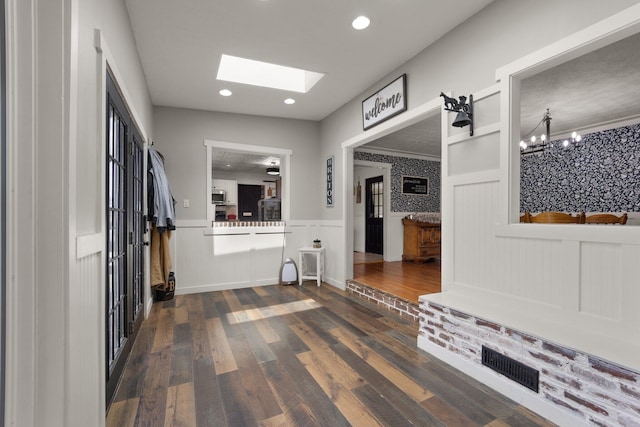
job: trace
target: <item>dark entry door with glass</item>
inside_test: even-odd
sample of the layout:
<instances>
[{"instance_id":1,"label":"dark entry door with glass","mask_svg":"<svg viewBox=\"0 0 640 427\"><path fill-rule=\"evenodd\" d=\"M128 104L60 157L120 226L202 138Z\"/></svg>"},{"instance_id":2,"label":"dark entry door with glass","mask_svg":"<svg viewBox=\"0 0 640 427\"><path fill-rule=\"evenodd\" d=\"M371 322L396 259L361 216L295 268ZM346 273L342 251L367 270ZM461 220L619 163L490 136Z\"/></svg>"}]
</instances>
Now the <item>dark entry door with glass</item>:
<instances>
[{"instance_id":1,"label":"dark entry door with glass","mask_svg":"<svg viewBox=\"0 0 640 427\"><path fill-rule=\"evenodd\" d=\"M365 251L378 254L383 254L383 225L384 203L384 193L383 176L365 179L365 200L366 204L365 221Z\"/></svg>"},{"instance_id":2,"label":"dark entry door with glass","mask_svg":"<svg viewBox=\"0 0 640 427\"><path fill-rule=\"evenodd\" d=\"M144 238L145 226L143 196L144 174L144 144L109 73L107 77L106 194L106 237L107 243L106 270L106 391L107 405L111 401L128 355L143 318L144 280Z\"/></svg>"}]
</instances>

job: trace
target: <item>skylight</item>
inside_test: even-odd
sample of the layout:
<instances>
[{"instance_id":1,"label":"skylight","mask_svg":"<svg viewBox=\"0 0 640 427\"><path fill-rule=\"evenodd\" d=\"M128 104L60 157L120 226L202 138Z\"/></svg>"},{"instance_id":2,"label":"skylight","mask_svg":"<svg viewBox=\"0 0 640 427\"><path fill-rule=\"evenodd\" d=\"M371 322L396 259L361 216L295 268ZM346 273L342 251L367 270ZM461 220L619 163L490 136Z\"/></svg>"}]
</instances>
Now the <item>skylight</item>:
<instances>
[{"instance_id":1,"label":"skylight","mask_svg":"<svg viewBox=\"0 0 640 427\"><path fill-rule=\"evenodd\" d=\"M217 79L220 80L265 87L304 93L308 92L325 74L252 60L226 55L222 54L220 64L217 75Z\"/></svg>"}]
</instances>

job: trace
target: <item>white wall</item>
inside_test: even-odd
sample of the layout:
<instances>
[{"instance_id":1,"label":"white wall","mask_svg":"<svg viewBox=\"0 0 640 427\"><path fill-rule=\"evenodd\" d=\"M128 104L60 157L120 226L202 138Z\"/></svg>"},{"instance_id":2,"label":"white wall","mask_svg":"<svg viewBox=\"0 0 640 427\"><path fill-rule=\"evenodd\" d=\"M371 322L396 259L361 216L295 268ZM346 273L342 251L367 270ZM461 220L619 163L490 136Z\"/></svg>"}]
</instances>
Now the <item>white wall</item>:
<instances>
[{"instance_id":1,"label":"white wall","mask_svg":"<svg viewBox=\"0 0 640 427\"><path fill-rule=\"evenodd\" d=\"M310 245L315 238L322 239L326 248L326 281L339 287L343 286L339 269L343 266L344 248L334 243L336 230L342 230L336 221L318 221L323 192L319 177L325 162L320 157L319 126L317 122L221 113L162 107L155 108L154 147L164 154L166 171L174 198L178 201L190 199L190 208L184 208L181 202L176 205L177 230L172 236L173 269L176 274L176 293L189 293L256 285L277 283L282 258L291 258L297 261L297 248ZM278 237L265 246L257 236L216 237L208 228L206 217L206 204L207 172L205 140L220 141L292 150L290 175L284 179L290 179L290 203L290 217L286 223L286 239ZM235 251L244 244L247 254ZM250 260L257 256L262 260L257 265ZM230 253L220 256L225 246Z\"/></svg>"},{"instance_id":2,"label":"white wall","mask_svg":"<svg viewBox=\"0 0 640 427\"><path fill-rule=\"evenodd\" d=\"M330 208L320 205L320 212L324 220L343 220L346 228L341 244L349 252L353 250L352 222L353 216L350 199L353 183L352 148L385 135L405 125L409 125L429 116L426 112L420 117L415 113L428 103L436 99L441 91L455 91L455 95L469 94L495 83L495 69L616 12L637 2L633 0L622 0L614 2L567 0L560 2L549 0L540 1L528 0L519 1L497 0L414 57L323 120L321 124L321 158L334 154L337 173L334 178L335 206ZM364 132L361 123L361 101L402 74L407 74L408 111ZM352 276L352 272L345 259L342 280ZM482 121L482 111L477 111L475 119ZM318 171L320 180L324 180L324 171Z\"/></svg>"},{"instance_id":3,"label":"white wall","mask_svg":"<svg viewBox=\"0 0 640 427\"><path fill-rule=\"evenodd\" d=\"M326 118L321 122L322 156L335 155L338 170L342 170L344 162L340 144L352 139L364 138L378 130L375 126L366 132L362 132L361 110L362 100L402 74L407 73L408 109L413 109L437 97L441 91L453 91L458 95L468 94L494 84L496 69L516 59L616 12L637 2L633 0L623 0L612 2L569 0L558 1L550 0L524 0L520 1L496 0L478 14L462 24L382 79ZM340 219L341 210L323 208L322 213L325 219ZM342 179L349 177L336 176L339 194L337 200L343 200ZM391 120L393 123L402 121L409 111Z\"/></svg>"},{"instance_id":4,"label":"white wall","mask_svg":"<svg viewBox=\"0 0 640 427\"><path fill-rule=\"evenodd\" d=\"M109 60L126 87L129 101L134 108L143 131L151 129L151 106L124 3L107 0L37 0L30 2L9 0L7 17L9 87L13 88L7 104L9 141L8 185L11 189L7 244L9 254L7 298L10 302L7 315L7 392L6 425L35 426L103 425L105 413L104 310L103 224L104 208L103 170L104 104L102 82L104 52L99 53L94 46L94 30L98 28L111 49Z\"/></svg>"},{"instance_id":5,"label":"white wall","mask_svg":"<svg viewBox=\"0 0 640 427\"><path fill-rule=\"evenodd\" d=\"M466 94L492 85L495 69L634 3L630 0L603 2L598 0L518 1L499 0L370 88L323 121L321 124L163 108L152 109L123 0L7 0L8 71L8 151L7 186L12 191L8 203L7 274L11 279L7 285L7 424L25 426L54 425L104 425L104 303L102 145L103 133L100 125L102 60L109 60L126 90L126 96L144 133L155 136L157 148L168 157L168 174L177 200L188 198L194 202L190 210L178 209L178 220L197 221L205 218L204 202L196 203L204 192L204 139L209 139L292 148L292 226L301 228L292 234L291 248L303 246L318 236L327 247L327 266L337 285L343 284L347 263L352 261L344 252L346 213L343 179L351 190L352 170L342 168L350 161L343 156L341 143L361 136L361 99L400 74L407 73L410 111L435 97L442 90ZM614 241L599 246L570 239L560 239L572 250L579 246L582 262L595 260L607 248L622 253L627 264L636 253ZM336 208L326 208L323 201L324 157L336 155L336 174ZM98 29L108 49L98 53L94 45L94 29ZM625 313L637 308L637 296L624 300ZM535 235L517 243L522 250L535 243ZM600 281L595 277L583 284L593 291ZM618 279L618 287L630 278L627 273ZM572 286L578 264L572 264ZM471 276L472 270L463 268L460 272ZM451 213L443 222L455 219ZM503 284L513 285L511 277ZM624 317L622 327L630 326Z\"/></svg>"},{"instance_id":6,"label":"white wall","mask_svg":"<svg viewBox=\"0 0 640 427\"><path fill-rule=\"evenodd\" d=\"M568 230L551 226L523 229L524 224L508 225L508 217L514 209L510 160L509 137L508 81L496 86L496 70L564 36L571 34L638 2L609 3L576 1L550 2L531 1L511 2L498 0L381 81L379 87L401 74L407 73L409 107L408 111L367 132L360 131L360 96L322 122L323 155L340 154L342 164L349 165L350 148L372 139L376 132L384 133L401 126L403 115L413 121L418 111L425 110L441 91L452 91L454 96L475 94L476 135L469 140L468 129L457 130L449 125L453 117L443 116L443 155L442 228L443 291L438 302L488 319L638 370L640 294L634 261L639 253L637 232L632 230L586 229L582 226ZM344 167L344 183L338 187L348 192L354 183L349 167ZM531 38L531 29L539 27L542 21L551 32ZM347 214L352 210L350 193L343 196ZM339 212L324 209L325 219L339 216ZM347 221L345 242L352 238L353 230ZM362 94L375 93L376 85Z\"/></svg>"},{"instance_id":7,"label":"white wall","mask_svg":"<svg viewBox=\"0 0 640 427\"><path fill-rule=\"evenodd\" d=\"M206 185L206 151L203 140L211 140L280 148L293 150L291 166L291 219L318 219L319 202L317 195L319 183L318 172L323 163L319 158L319 126L316 122L210 112L195 110L161 107L155 107L154 148L162 152L166 160L166 171L175 200L190 199L190 208L183 208L181 203L176 208L176 220L206 220L206 201L204 197Z\"/></svg>"}]
</instances>

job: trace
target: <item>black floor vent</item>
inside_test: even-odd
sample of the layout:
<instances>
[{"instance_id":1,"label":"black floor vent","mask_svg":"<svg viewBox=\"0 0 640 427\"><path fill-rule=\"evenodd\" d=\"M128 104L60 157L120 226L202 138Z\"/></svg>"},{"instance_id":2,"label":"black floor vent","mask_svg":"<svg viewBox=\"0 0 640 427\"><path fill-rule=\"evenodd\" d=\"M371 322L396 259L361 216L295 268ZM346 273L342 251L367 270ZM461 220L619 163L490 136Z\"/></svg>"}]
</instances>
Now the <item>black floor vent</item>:
<instances>
[{"instance_id":1,"label":"black floor vent","mask_svg":"<svg viewBox=\"0 0 640 427\"><path fill-rule=\"evenodd\" d=\"M525 365L517 361L484 346L482 346L482 364L534 391L537 393L539 389L539 371Z\"/></svg>"}]
</instances>

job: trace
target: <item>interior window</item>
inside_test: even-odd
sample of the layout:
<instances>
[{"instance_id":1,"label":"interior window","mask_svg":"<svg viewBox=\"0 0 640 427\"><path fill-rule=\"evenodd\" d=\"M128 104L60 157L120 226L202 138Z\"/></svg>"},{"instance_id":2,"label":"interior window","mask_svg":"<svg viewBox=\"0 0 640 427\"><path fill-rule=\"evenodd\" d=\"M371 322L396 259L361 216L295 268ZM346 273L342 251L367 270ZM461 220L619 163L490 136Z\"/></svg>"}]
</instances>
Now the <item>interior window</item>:
<instances>
[{"instance_id":1,"label":"interior window","mask_svg":"<svg viewBox=\"0 0 640 427\"><path fill-rule=\"evenodd\" d=\"M593 214L607 214L611 222L620 221L626 213L627 224L640 224L640 116L640 105L637 101L640 89L640 56L630 54L640 42L640 35L634 35L524 79L520 80L520 141L514 142L520 145L520 219L529 223L527 213L534 215L541 212L562 212L576 216L584 211L587 223Z\"/></svg>"},{"instance_id":2,"label":"interior window","mask_svg":"<svg viewBox=\"0 0 640 427\"><path fill-rule=\"evenodd\" d=\"M287 167L291 150L212 141L206 141L208 169L207 184L207 206L208 220L212 222L225 223L237 221L280 221L286 219L288 215Z\"/></svg>"}]
</instances>

